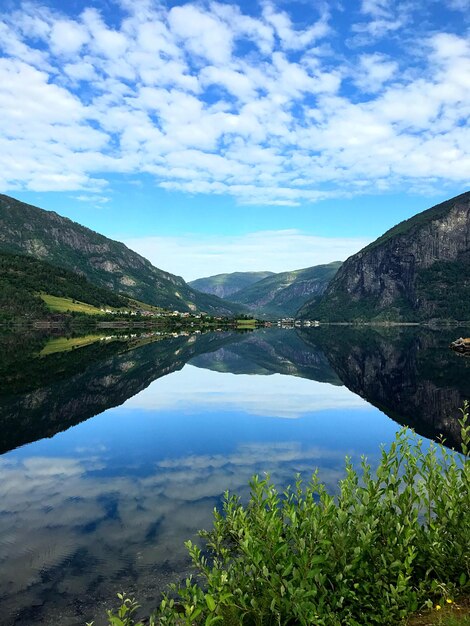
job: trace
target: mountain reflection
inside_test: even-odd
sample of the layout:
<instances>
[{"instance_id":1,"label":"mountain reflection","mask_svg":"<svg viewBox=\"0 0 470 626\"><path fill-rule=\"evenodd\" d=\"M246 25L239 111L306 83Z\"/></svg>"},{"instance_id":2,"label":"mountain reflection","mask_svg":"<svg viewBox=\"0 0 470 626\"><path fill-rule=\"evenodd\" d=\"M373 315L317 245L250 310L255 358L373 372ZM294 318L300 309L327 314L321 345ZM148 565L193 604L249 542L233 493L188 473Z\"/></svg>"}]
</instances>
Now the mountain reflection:
<instances>
[{"instance_id":1,"label":"mountain reflection","mask_svg":"<svg viewBox=\"0 0 470 626\"><path fill-rule=\"evenodd\" d=\"M418 433L431 438L444 437L449 446L459 446L458 410L470 395L470 360L456 356L447 346L457 332L408 329L381 330L344 328L300 330L268 329L246 334L231 332L173 337L149 336L100 341L74 350L39 356L46 338L33 334L14 337L3 336L0 366L0 453L5 452L26 443L51 436L138 395L136 406L160 407L162 401L176 405L183 401L178 385L185 385L184 399L202 409L217 400L207 378L194 372L177 382L169 377L167 388L175 384L174 392L139 394L155 380L182 369L187 362L197 368L223 373L253 375L252 380L244 382L244 392L241 396L234 385L222 376L217 381L217 394L235 406L242 404L254 413L286 417L297 417L309 411L336 406L353 408L360 401L336 388L342 385L378 408L398 423L412 426ZM313 381L292 389L288 382L290 376ZM273 385L278 392L272 395Z\"/></svg>"},{"instance_id":2,"label":"mountain reflection","mask_svg":"<svg viewBox=\"0 0 470 626\"><path fill-rule=\"evenodd\" d=\"M39 350L44 344L40 337L33 336L29 352L6 350L1 363L0 410L0 454L19 446L60 432L123 402L147 387L152 381L182 368L189 359L200 351L211 350L231 339L221 333L199 336L163 337L159 335L130 338L123 336L110 341L97 341L81 348L41 356ZM11 343L11 336L4 339Z\"/></svg>"},{"instance_id":3,"label":"mountain reflection","mask_svg":"<svg viewBox=\"0 0 470 626\"><path fill-rule=\"evenodd\" d=\"M459 448L461 441L459 419L464 401L470 399L470 359L460 356L449 349L450 342L466 331L452 328L436 329L419 329L403 327L388 329L341 329L338 336L328 332L302 331L302 338L314 349L321 347L342 383L352 391L365 399L401 425L411 426L417 433L432 439L444 439L447 446Z\"/></svg>"}]
</instances>

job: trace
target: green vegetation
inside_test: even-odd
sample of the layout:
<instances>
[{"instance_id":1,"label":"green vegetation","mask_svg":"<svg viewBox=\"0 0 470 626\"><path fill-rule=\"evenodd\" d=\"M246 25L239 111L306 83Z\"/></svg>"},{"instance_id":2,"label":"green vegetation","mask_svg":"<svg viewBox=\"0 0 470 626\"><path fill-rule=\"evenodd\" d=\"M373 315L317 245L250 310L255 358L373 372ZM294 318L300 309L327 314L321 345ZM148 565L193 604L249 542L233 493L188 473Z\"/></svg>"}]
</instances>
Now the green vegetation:
<instances>
[{"instance_id":1,"label":"green vegetation","mask_svg":"<svg viewBox=\"0 0 470 626\"><path fill-rule=\"evenodd\" d=\"M98 309L102 306L113 307L122 307L127 305L127 299L90 283L84 277L77 274L31 257L0 252L0 317L11 317L20 316L34 318L47 316L51 308L47 305L58 304L62 299L76 300ZM42 296L40 292L47 294Z\"/></svg>"},{"instance_id":2,"label":"green vegetation","mask_svg":"<svg viewBox=\"0 0 470 626\"><path fill-rule=\"evenodd\" d=\"M460 261L436 262L431 267L417 271L416 292L418 302L426 301L429 312L429 317L445 318L450 316L455 320L466 321L470 319L470 264L467 258Z\"/></svg>"},{"instance_id":3,"label":"green vegetation","mask_svg":"<svg viewBox=\"0 0 470 626\"><path fill-rule=\"evenodd\" d=\"M258 323L257 319L251 318L241 318L243 319L238 319L236 320L236 324L237 328L245 327L249 327L254 328Z\"/></svg>"},{"instance_id":4,"label":"green vegetation","mask_svg":"<svg viewBox=\"0 0 470 626\"><path fill-rule=\"evenodd\" d=\"M346 292L338 290L333 297L326 297L318 301L310 302L299 310L298 317L302 319L317 319L330 322L381 323L392 322L401 323L418 321L418 315L404 298L396 298L392 305L381 311L379 305L379 295L368 295L355 300Z\"/></svg>"},{"instance_id":5,"label":"green vegetation","mask_svg":"<svg viewBox=\"0 0 470 626\"><path fill-rule=\"evenodd\" d=\"M85 335L87 336L75 337L62 337L50 339L42 349L39 354L41 356L45 356L56 353L75 349L77 348L86 346L101 340L103 336L101 335Z\"/></svg>"},{"instance_id":6,"label":"green vegetation","mask_svg":"<svg viewBox=\"0 0 470 626\"><path fill-rule=\"evenodd\" d=\"M71 311L93 315L100 315L104 313L101 309L86 303L69 298L59 297L41 293L40 296L47 306L50 311L63 313L64 312L73 312Z\"/></svg>"},{"instance_id":7,"label":"green vegetation","mask_svg":"<svg viewBox=\"0 0 470 626\"><path fill-rule=\"evenodd\" d=\"M347 322L353 320L359 322L366 321L370 321L372 316L376 315L376 308L379 297L373 296L364 297L359 300L352 300L350 296L342 290L338 290L332 298L327 296L319 300L309 301L297 312L297 317L301 319L316 319L331 322ZM397 316L389 315L391 319L396 320Z\"/></svg>"},{"instance_id":8,"label":"green vegetation","mask_svg":"<svg viewBox=\"0 0 470 626\"><path fill-rule=\"evenodd\" d=\"M414 435L402 430L387 451L383 450L379 466L374 474L365 459L359 472L347 461L345 478L340 482L337 497L328 493L315 474L305 488L299 478L295 486L282 494L267 480L252 479L250 500L245 507L236 495L226 494L222 512L215 510L213 530L200 533L205 540L204 550L188 541L187 545L197 576L164 597L159 608L150 620L150 625L255 625L382 626L402 623L406 617L424 607L442 605L470 590L470 473L468 408L465 404L462 420L462 456L432 443L428 448ZM109 625L134 626L137 604L121 594L118 614L108 612Z\"/></svg>"}]
</instances>

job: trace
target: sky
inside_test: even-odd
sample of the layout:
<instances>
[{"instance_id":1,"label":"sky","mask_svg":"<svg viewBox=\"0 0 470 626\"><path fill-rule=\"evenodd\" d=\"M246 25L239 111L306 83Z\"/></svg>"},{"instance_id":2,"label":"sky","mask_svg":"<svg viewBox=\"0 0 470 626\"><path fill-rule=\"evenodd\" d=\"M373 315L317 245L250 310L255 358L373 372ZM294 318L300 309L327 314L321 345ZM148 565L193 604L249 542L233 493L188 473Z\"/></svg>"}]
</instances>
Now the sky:
<instances>
[{"instance_id":1,"label":"sky","mask_svg":"<svg viewBox=\"0 0 470 626\"><path fill-rule=\"evenodd\" d=\"M124 0L0 0L0 192L59 213L132 247L163 269L190 279L229 271L290 270L346 258L401 220L470 188L470 0L270 0L255 2Z\"/></svg>"}]
</instances>

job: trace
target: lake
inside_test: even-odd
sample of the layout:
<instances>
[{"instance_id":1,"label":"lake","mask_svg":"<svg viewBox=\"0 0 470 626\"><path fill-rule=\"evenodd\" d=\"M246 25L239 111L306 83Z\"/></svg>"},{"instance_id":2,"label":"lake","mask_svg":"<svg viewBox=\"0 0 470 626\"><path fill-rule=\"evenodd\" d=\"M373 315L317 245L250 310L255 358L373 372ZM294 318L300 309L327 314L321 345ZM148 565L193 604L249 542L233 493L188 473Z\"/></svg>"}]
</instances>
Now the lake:
<instances>
[{"instance_id":1,"label":"lake","mask_svg":"<svg viewBox=\"0 0 470 626\"><path fill-rule=\"evenodd\" d=\"M251 332L220 332L166 336L155 333L106 331L107 335L69 338L45 332L5 332L0 334L0 624L7 626L48 625L83 626L94 618L96 626L104 624L104 608L113 605L116 592L123 590L135 596L146 611L156 606L162 589L189 573L184 541L211 524L213 508L219 506L227 489L248 497L250 476L268 474L280 488L294 482L298 472L306 479L316 470L332 492L343 471L345 454L358 461L364 453L374 466L379 459L381 443L387 445L402 425L409 425L425 438L445 437L447 446L459 446L458 408L470 397L470 360L449 350L450 341L469 332L461 329L373 328L324 327L307 329L262 329Z\"/></svg>"}]
</instances>

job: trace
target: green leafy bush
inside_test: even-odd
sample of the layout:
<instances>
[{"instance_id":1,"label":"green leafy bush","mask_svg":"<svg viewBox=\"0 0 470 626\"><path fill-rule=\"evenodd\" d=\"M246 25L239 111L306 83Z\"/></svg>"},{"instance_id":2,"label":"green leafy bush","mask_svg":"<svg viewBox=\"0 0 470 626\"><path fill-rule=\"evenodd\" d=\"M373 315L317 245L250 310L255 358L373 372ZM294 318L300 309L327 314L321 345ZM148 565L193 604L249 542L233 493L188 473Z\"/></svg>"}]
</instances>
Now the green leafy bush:
<instances>
[{"instance_id":1,"label":"green leafy bush","mask_svg":"<svg viewBox=\"0 0 470 626\"><path fill-rule=\"evenodd\" d=\"M365 459L359 472L347 461L345 478L340 482L337 496L330 495L316 474L305 487L299 478L295 486L280 494L269 480L252 479L250 500L245 507L236 495L226 494L222 513L215 509L213 530L200 533L205 540L204 550L190 542L186 543L197 574L164 598L149 624L171 625L213 624L355 626L395 624L433 598L454 597L467 588L470 575L470 481L468 405L463 408L462 429L462 454L447 450L441 445L426 446L413 434L405 430L400 432L388 450L383 450L380 465L374 474ZM122 624L111 617L110 624Z\"/></svg>"}]
</instances>

